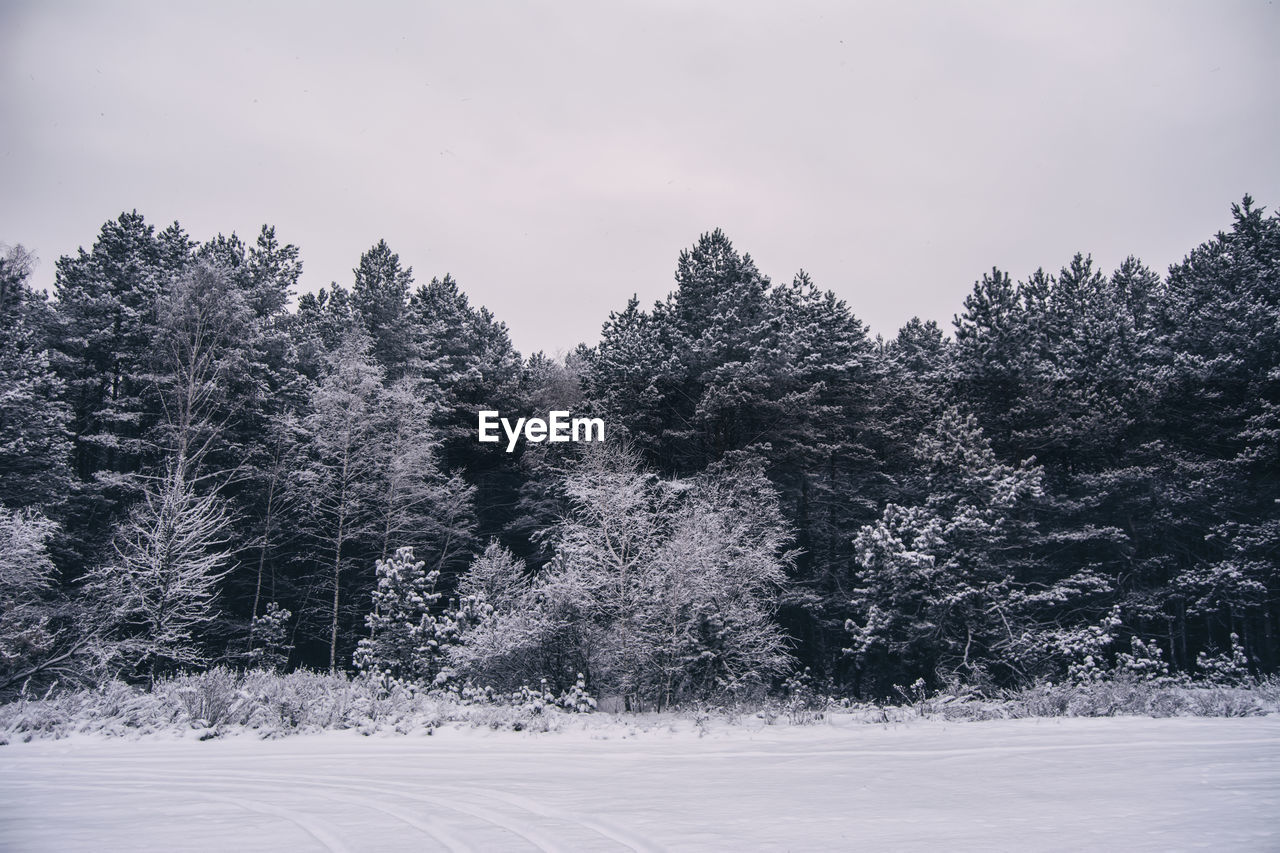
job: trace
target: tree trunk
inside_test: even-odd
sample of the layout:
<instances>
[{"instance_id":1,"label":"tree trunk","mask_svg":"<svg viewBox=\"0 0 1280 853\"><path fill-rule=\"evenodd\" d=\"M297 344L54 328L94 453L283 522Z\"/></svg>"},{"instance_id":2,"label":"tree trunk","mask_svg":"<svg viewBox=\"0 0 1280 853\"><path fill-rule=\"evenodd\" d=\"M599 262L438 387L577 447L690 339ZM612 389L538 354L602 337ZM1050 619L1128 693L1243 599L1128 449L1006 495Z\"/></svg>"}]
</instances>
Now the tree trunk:
<instances>
[{"instance_id":1,"label":"tree trunk","mask_svg":"<svg viewBox=\"0 0 1280 853\"><path fill-rule=\"evenodd\" d=\"M333 570L333 590L329 666L331 674L336 672L336 650L338 634L339 610L341 551L343 541L345 513L341 513L339 517L337 536L335 542L335 556Z\"/></svg>"},{"instance_id":2,"label":"tree trunk","mask_svg":"<svg viewBox=\"0 0 1280 853\"><path fill-rule=\"evenodd\" d=\"M251 613L252 619L256 619L258 615L263 581L266 554L269 546L269 540L272 522L276 479L274 471L268 489L266 511L264 520L263 533L256 579L253 605Z\"/></svg>"}]
</instances>

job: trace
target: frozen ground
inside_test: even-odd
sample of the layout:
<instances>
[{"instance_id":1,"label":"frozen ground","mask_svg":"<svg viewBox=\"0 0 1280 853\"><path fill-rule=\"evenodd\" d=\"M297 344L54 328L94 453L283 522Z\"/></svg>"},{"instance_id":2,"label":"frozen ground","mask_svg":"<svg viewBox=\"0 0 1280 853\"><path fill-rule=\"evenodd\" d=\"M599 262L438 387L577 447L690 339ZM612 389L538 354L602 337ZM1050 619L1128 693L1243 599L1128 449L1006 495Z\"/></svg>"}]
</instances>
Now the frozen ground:
<instances>
[{"instance_id":1,"label":"frozen ground","mask_svg":"<svg viewBox=\"0 0 1280 853\"><path fill-rule=\"evenodd\" d=\"M367 736L343 732L265 741L242 737L208 741L75 738L0 747L0 849L19 851L186 851L663 850L1153 849L1280 850L1280 717L1245 719L1053 719L957 723L926 722L888 727L841 721L802 728L718 725L701 738L687 721L674 730L592 722L586 727L548 735L444 728L433 735Z\"/></svg>"}]
</instances>

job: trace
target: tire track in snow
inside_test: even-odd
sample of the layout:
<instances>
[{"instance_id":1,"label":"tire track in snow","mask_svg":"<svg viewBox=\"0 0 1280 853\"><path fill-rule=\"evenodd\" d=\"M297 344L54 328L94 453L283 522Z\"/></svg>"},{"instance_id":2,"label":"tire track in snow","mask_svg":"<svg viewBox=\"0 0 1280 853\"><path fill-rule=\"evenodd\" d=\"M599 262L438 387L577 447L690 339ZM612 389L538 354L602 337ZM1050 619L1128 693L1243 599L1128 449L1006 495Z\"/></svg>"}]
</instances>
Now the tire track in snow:
<instances>
[{"instance_id":1,"label":"tire track in snow","mask_svg":"<svg viewBox=\"0 0 1280 853\"><path fill-rule=\"evenodd\" d=\"M189 793L203 799L224 802L246 811L269 815L289 822L313 838L331 853L354 853L339 837L335 829L325 821L288 808L248 801L241 798L207 791L197 787L192 783ZM96 792L125 788L132 791L149 792L173 790L169 787L132 780L127 780L110 788L105 786L82 783L66 783L40 780L24 784L63 790L80 790Z\"/></svg>"},{"instance_id":2,"label":"tire track in snow","mask_svg":"<svg viewBox=\"0 0 1280 853\"><path fill-rule=\"evenodd\" d=\"M321 796L346 805L353 805L385 814L405 824L454 853L471 853L472 847L448 830L429 820L424 820L402 809L357 794L345 793L346 790L374 790L352 785L343 787L344 793L335 793L336 786L308 784L307 780L296 780L290 777L278 776L271 781L290 783L293 787L304 786L318 789ZM223 790L230 788L240 790L242 786L237 784L242 777L232 774L216 774L222 781ZM187 785L200 792L203 783L195 780L179 779L178 783ZM215 778L213 773L202 778Z\"/></svg>"},{"instance_id":3,"label":"tire track in snow","mask_svg":"<svg viewBox=\"0 0 1280 853\"><path fill-rule=\"evenodd\" d=\"M428 804L437 805L472 817L499 828L526 841L537 849L549 853L558 853L563 849L559 843L543 834L542 830L530 822L509 817L490 809L435 794L419 793L412 789L386 787L389 783L384 780L369 780L358 777L333 777L309 775L300 785L326 790L342 789L386 794ZM275 780L299 784L295 777L281 776ZM410 783L390 783L408 788Z\"/></svg>"},{"instance_id":4,"label":"tire track in snow","mask_svg":"<svg viewBox=\"0 0 1280 853\"><path fill-rule=\"evenodd\" d=\"M170 778L164 784L139 780L121 772L94 770L80 776L94 774L115 779L113 787L147 792L172 791L176 786L195 796L227 802L246 810L275 815L297 825L336 853L349 853L350 848L338 838L337 831L319 819L311 818L298 811L212 792L208 783L188 777ZM291 783L293 787L303 786L317 788L321 796L348 805L355 805L383 813L409 826L454 853L472 853L473 848L451 832L397 808L376 802L368 798L344 793L336 795L325 786L311 785L289 777L278 777L275 781ZM240 783L240 777L227 774L219 774L223 781L215 783L221 791L231 790L244 795L246 786ZM104 785L65 784L42 781L30 784L53 788L73 788L81 790L100 791L107 789ZM261 796L269 789L251 789L247 792ZM204 779L213 778L210 773Z\"/></svg>"},{"instance_id":5,"label":"tire track in snow","mask_svg":"<svg viewBox=\"0 0 1280 853\"><path fill-rule=\"evenodd\" d=\"M504 802L540 816L569 823L575 823L638 853L662 853L665 848L631 834L612 824L597 818L585 818L579 815L550 807L543 803L518 794L490 789L467 786L456 790L471 792L487 798Z\"/></svg>"},{"instance_id":6,"label":"tire track in snow","mask_svg":"<svg viewBox=\"0 0 1280 853\"><path fill-rule=\"evenodd\" d=\"M308 788L324 793L355 791L366 793L382 793L421 803L440 806L482 821L522 839L536 849L549 853L558 853L565 848L558 842L546 836L541 829L528 821L504 815L496 811L435 794L415 793L410 783L397 783L351 776L337 777L308 774L298 776L281 774L237 773L224 771L202 772L198 778L167 768L146 771L153 777L163 774L170 778L163 785L140 781L126 771L95 768L81 771L82 776L93 772L100 776L118 779L133 788L150 789L161 788L175 784L184 785L199 793L213 781L225 790L243 791L247 783L270 783L287 784L291 789ZM376 809L404 821L404 812L396 814L379 807L365 798L342 793L330 798ZM410 821L405 821L451 849L470 850L469 846L454 837L452 844L436 830L429 830ZM590 829L585 823L570 820L572 825ZM387 787L388 784L400 785L410 790ZM262 793L270 793L273 789L262 788Z\"/></svg>"},{"instance_id":7,"label":"tire track in snow","mask_svg":"<svg viewBox=\"0 0 1280 853\"><path fill-rule=\"evenodd\" d=\"M378 803L368 798L346 794L337 797L322 791L321 795L342 802L359 804L392 817L412 827L454 853L471 853L472 847L452 833L431 822L424 822L413 815L395 807Z\"/></svg>"},{"instance_id":8,"label":"tire track in snow","mask_svg":"<svg viewBox=\"0 0 1280 853\"><path fill-rule=\"evenodd\" d=\"M253 802L230 796L204 791L195 792L207 799L217 800L229 803L248 811L275 816L292 823L314 838L333 853L351 853L351 849L340 839L332 827L321 820L294 810L259 802Z\"/></svg>"}]
</instances>

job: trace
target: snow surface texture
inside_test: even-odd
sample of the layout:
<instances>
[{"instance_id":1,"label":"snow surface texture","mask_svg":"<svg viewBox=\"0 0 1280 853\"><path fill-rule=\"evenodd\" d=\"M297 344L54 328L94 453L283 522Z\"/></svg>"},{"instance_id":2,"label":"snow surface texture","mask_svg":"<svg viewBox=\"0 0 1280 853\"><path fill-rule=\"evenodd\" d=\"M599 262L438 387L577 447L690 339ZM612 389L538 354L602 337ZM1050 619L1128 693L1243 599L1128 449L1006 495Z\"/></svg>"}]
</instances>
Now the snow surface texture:
<instances>
[{"instance_id":1,"label":"snow surface texture","mask_svg":"<svg viewBox=\"0 0 1280 853\"><path fill-rule=\"evenodd\" d=\"M334 732L270 741L239 737L204 742L156 737L132 741L81 736L0 747L0 849L20 851L175 851L678 850L1149 849L1280 850L1280 716L1242 719L1053 719L873 726L837 718L813 727L711 726L704 736L689 721L647 727L601 719L554 735L444 728L427 735L363 737L353 732Z\"/></svg>"}]
</instances>

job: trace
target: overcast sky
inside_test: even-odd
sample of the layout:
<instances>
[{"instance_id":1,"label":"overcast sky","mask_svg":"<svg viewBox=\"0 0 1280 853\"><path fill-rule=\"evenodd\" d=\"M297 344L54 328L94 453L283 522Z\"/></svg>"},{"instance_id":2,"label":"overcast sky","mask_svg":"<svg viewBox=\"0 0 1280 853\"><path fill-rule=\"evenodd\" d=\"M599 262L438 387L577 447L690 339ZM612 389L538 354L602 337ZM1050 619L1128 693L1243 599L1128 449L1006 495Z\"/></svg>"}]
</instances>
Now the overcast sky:
<instances>
[{"instance_id":1,"label":"overcast sky","mask_svg":"<svg viewBox=\"0 0 1280 853\"><path fill-rule=\"evenodd\" d=\"M450 271L475 301L496 311L523 352L596 341L601 322L634 292L647 304L669 292L678 251L718 226L775 281L802 269L846 299L875 332L890 334L914 314L948 323L976 278L995 264L1021 278L1040 266L1058 269L1077 251L1091 252L1108 270L1132 253L1161 270L1230 222L1229 205L1248 191L1269 208L1280 204L1280 13L1274 2L937 3L402 3L29 3L0 0L0 242L23 244L39 256L36 283L52 284L56 257L92 243L103 221L134 208L161 228L176 219L198 240L234 231L251 240L264 221L302 249L305 289L350 280L361 252L384 237L421 282Z\"/></svg>"}]
</instances>

